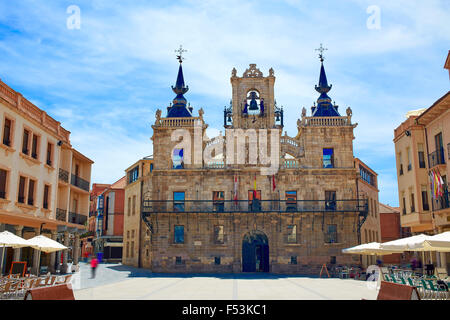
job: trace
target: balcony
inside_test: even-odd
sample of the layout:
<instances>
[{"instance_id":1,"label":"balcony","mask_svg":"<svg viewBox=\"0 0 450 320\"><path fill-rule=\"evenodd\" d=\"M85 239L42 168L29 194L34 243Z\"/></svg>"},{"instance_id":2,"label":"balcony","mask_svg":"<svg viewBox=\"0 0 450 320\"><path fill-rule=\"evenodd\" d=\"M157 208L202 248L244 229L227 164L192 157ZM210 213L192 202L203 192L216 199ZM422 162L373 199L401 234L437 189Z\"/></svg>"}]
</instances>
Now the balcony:
<instances>
[{"instance_id":1,"label":"balcony","mask_svg":"<svg viewBox=\"0 0 450 320\"><path fill-rule=\"evenodd\" d=\"M284 212L288 213L305 212L355 212L366 213L368 209L368 202L365 198L360 200L296 200L239 200L235 201L231 200L222 200L219 206L217 201L209 200L187 200L183 201L159 200L144 200L143 209L144 213L176 213L180 212L189 213L214 213L218 212L225 213L245 213Z\"/></svg>"},{"instance_id":2,"label":"balcony","mask_svg":"<svg viewBox=\"0 0 450 320\"><path fill-rule=\"evenodd\" d=\"M84 215L78 214L73 212L69 212L69 218L68 222L71 223L82 225L85 225L87 221L87 217Z\"/></svg>"},{"instance_id":3,"label":"balcony","mask_svg":"<svg viewBox=\"0 0 450 320\"><path fill-rule=\"evenodd\" d=\"M66 222L66 220L67 210L65 210L57 208L56 211L56 220Z\"/></svg>"},{"instance_id":4,"label":"balcony","mask_svg":"<svg viewBox=\"0 0 450 320\"><path fill-rule=\"evenodd\" d=\"M89 182L81 178L80 177L73 174L71 176L71 184L84 190L89 192Z\"/></svg>"},{"instance_id":5,"label":"balcony","mask_svg":"<svg viewBox=\"0 0 450 320\"><path fill-rule=\"evenodd\" d=\"M58 174L59 179L63 181L64 182L68 183L69 181L69 172L65 170L60 168L59 171L59 176Z\"/></svg>"},{"instance_id":6,"label":"balcony","mask_svg":"<svg viewBox=\"0 0 450 320\"><path fill-rule=\"evenodd\" d=\"M403 227L421 227L425 225L431 225L432 223L432 217L431 213L420 213L414 212L416 213L411 213L403 215L400 218L402 228Z\"/></svg>"},{"instance_id":7,"label":"balcony","mask_svg":"<svg viewBox=\"0 0 450 320\"><path fill-rule=\"evenodd\" d=\"M439 149L430 154L429 155L429 162L430 168L434 168L433 167L441 164L445 164L445 158L444 149L442 148Z\"/></svg>"},{"instance_id":8,"label":"balcony","mask_svg":"<svg viewBox=\"0 0 450 320\"><path fill-rule=\"evenodd\" d=\"M433 199L432 204L433 202L433 210L436 211L442 210L445 209L450 208L450 195L447 191L443 196L438 198L439 199Z\"/></svg>"},{"instance_id":9,"label":"balcony","mask_svg":"<svg viewBox=\"0 0 450 320\"><path fill-rule=\"evenodd\" d=\"M401 163L400 166L399 175L403 175L403 166Z\"/></svg>"}]
</instances>

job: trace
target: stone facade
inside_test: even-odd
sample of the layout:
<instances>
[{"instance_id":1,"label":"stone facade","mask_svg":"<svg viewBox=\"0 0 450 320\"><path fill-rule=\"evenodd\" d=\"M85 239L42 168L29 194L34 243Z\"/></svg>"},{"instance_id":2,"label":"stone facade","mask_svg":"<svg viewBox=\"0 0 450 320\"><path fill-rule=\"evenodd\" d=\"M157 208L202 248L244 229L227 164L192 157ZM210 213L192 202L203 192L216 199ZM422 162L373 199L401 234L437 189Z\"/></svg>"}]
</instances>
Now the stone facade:
<instances>
[{"instance_id":1,"label":"stone facade","mask_svg":"<svg viewBox=\"0 0 450 320\"><path fill-rule=\"evenodd\" d=\"M272 68L266 78L253 64L239 78L234 68L231 76L232 92L231 106L224 113L225 138L218 137L201 140L207 127L201 108L197 117L162 118L158 109L152 135L153 147L152 170L139 170L139 179L128 184L125 190L125 215L124 244L130 247L129 255L124 255L124 264L146 267L155 272L230 272L237 273L250 270L283 273L319 274L322 265L359 264L359 257L340 253L342 249L357 245L362 221L367 212L367 200L358 198L356 189L357 171L354 167L353 144L355 124L351 123L351 109L342 117L308 117L305 110L297 122L298 130L296 137L281 135L283 127L283 110L276 106L274 95L275 76ZM257 142L259 147L264 140L258 129L268 129L267 156L273 160L271 164L264 163L260 152L257 163L250 162L256 152L251 143L245 143L243 150L236 146L232 151L228 130L243 130L233 137L235 144L240 138L251 139L252 133L247 129L257 129ZM142 193L142 215L126 212L133 195L139 199ZM182 164L178 167L173 152L178 148L183 148ZM201 157L202 153L211 151L214 161ZM244 112L257 108L251 97L258 99L258 113ZM145 164L142 160L127 169L127 174L134 168ZM279 160L274 171L267 170L273 163L274 159ZM332 158L326 158L324 149L331 150ZM236 158L243 154L244 163L236 163ZM231 162L229 155L235 158Z\"/></svg>"}]
</instances>

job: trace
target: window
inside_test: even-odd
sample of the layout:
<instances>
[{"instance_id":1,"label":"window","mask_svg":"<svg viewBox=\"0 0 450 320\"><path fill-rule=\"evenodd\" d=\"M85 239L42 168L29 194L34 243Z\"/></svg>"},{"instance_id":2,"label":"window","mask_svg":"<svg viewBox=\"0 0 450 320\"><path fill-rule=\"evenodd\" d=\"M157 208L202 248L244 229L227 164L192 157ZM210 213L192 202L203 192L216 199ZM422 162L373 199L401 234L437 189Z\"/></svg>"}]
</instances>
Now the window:
<instances>
[{"instance_id":1,"label":"window","mask_svg":"<svg viewBox=\"0 0 450 320\"><path fill-rule=\"evenodd\" d=\"M135 230L133 230L135 229L131 230L131 238L134 239L135 237Z\"/></svg>"},{"instance_id":2,"label":"window","mask_svg":"<svg viewBox=\"0 0 450 320\"><path fill-rule=\"evenodd\" d=\"M330 259L330 264L336 264L336 256L331 256Z\"/></svg>"},{"instance_id":3,"label":"window","mask_svg":"<svg viewBox=\"0 0 450 320\"><path fill-rule=\"evenodd\" d=\"M29 155L29 146L28 148L29 142L29 138L30 132L26 129L24 129L23 136L22 153L28 155Z\"/></svg>"},{"instance_id":4,"label":"window","mask_svg":"<svg viewBox=\"0 0 450 320\"><path fill-rule=\"evenodd\" d=\"M182 265L183 264L181 256L177 256L176 259L176 265Z\"/></svg>"},{"instance_id":5,"label":"window","mask_svg":"<svg viewBox=\"0 0 450 320\"><path fill-rule=\"evenodd\" d=\"M47 145L47 157L46 161L47 165L52 166L52 160L53 148L53 144L49 143Z\"/></svg>"},{"instance_id":6,"label":"window","mask_svg":"<svg viewBox=\"0 0 450 320\"><path fill-rule=\"evenodd\" d=\"M174 149L173 152L172 160L173 164L173 169L183 169L184 167L184 162L183 149Z\"/></svg>"},{"instance_id":7,"label":"window","mask_svg":"<svg viewBox=\"0 0 450 320\"><path fill-rule=\"evenodd\" d=\"M285 192L286 204L286 211L296 211L297 209L297 191L287 191Z\"/></svg>"},{"instance_id":8,"label":"window","mask_svg":"<svg viewBox=\"0 0 450 320\"><path fill-rule=\"evenodd\" d=\"M410 148L407 148L407 154L408 170L409 172L412 168L411 159Z\"/></svg>"},{"instance_id":9,"label":"window","mask_svg":"<svg viewBox=\"0 0 450 320\"><path fill-rule=\"evenodd\" d=\"M328 210L332 210L332 211L336 210L336 191L325 191L325 209Z\"/></svg>"},{"instance_id":10,"label":"window","mask_svg":"<svg viewBox=\"0 0 450 320\"><path fill-rule=\"evenodd\" d=\"M184 226L175 226L174 231L174 243L178 243L180 244L184 243Z\"/></svg>"},{"instance_id":11,"label":"window","mask_svg":"<svg viewBox=\"0 0 450 320\"><path fill-rule=\"evenodd\" d=\"M131 197L129 197L128 200L128 212L127 213L129 217L131 214Z\"/></svg>"},{"instance_id":12,"label":"window","mask_svg":"<svg viewBox=\"0 0 450 320\"><path fill-rule=\"evenodd\" d=\"M249 201L248 206L249 204L249 210L254 212L261 211L261 191L259 190L250 190L252 191L248 191L248 197Z\"/></svg>"},{"instance_id":13,"label":"window","mask_svg":"<svg viewBox=\"0 0 450 320\"><path fill-rule=\"evenodd\" d=\"M414 197L414 193L411 193L411 212L415 212L415 204Z\"/></svg>"},{"instance_id":14,"label":"window","mask_svg":"<svg viewBox=\"0 0 450 320\"><path fill-rule=\"evenodd\" d=\"M291 256L291 260L290 264L297 265L297 256Z\"/></svg>"},{"instance_id":15,"label":"window","mask_svg":"<svg viewBox=\"0 0 450 320\"><path fill-rule=\"evenodd\" d=\"M223 212L224 210L224 191L214 191L213 194L213 207L215 212Z\"/></svg>"},{"instance_id":16,"label":"window","mask_svg":"<svg viewBox=\"0 0 450 320\"><path fill-rule=\"evenodd\" d=\"M428 196L426 188L427 188L426 186L422 186L421 194L422 196L422 201L423 209L424 211L428 211L429 209Z\"/></svg>"},{"instance_id":17,"label":"window","mask_svg":"<svg viewBox=\"0 0 450 320\"><path fill-rule=\"evenodd\" d=\"M221 257L215 257L215 265L220 265L221 263Z\"/></svg>"},{"instance_id":18,"label":"window","mask_svg":"<svg viewBox=\"0 0 450 320\"><path fill-rule=\"evenodd\" d=\"M367 232L367 229L363 230L366 231L364 233L365 237L366 238L364 238L366 243L369 243Z\"/></svg>"},{"instance_id":19,"label":"window","mask_svg":"<svg viewBox=\"0 0 450 320\"><path fill-rule=\"evenodd\" d=\"M39 141L39 136L33 134L32 139L32 152L31 156L35 159L38 159L38 155Z\"/></svg>"},{"instance_id":20,"label":"window","mask_svg":"<svg viewBox=\"0 0 450 320\"><path fill-rule=\"evenodd\" d=\"M131 258L134 258L134 241L131 241Z\"/></svg>"},{"instance_id":21,"label":"window","mask_svg":"<svg viewBox=\"0 0 450 320\"><path fill-rule=\"evenodd\" d=\"M333 149L325 148L327 149L323 149L323 168L333 168L334 166L334 151Z\"/></svg>"},{"instance_id":22,"label":"window","mask_svg":"<svg viewBox=\"0 0 450 320\"><path fill-rule=\"evenodd\" d=\"M48 209L49 207L49 193L50 187L47 185L44 186L44 190L43 207L44 209Z\"/></svg>"},{"instance_id":23,"label":"window","mask_svg":"<svg viewBox=\"0 0 450 320\"><path fill-rule=\"evenodd\" d=\"M127 234L127 239L131 238L130 237L130 232L128 229Z\"/></svg>"},{"instance_id":24,"label":"window","mask_svg":"<svg viewBox=\"0 0 450 320\"><path fill-rule=\"evenodd\" d=\"M184 204L185 196L185 192L174 192L173 195L173 207L174 211L179 212L184 212L185 208Z\"/></svg>"},{"instance_id":25,"label":"window","mask_svg":"<svg viewBox=\"0 0 450 320\"><path fill-rule=\"evenodd\" d=\"M403 194L402 200L403 206L402 211L404 212L402 212L404 216L406 213L406 200Z\"/></svg>"},{"instance_id":26,"label":"window","mask_svg":"<svg viewBox=\"0 0 450 320\"><path fill-rule=\"evenodd\" d=\"M150 166L150 172L154 171L153 170L153 166L154 168L153 163L151 163Z\"/></svg>"},{"instance_id":27,"label":"window","mask_svg":"<svg viewBox=\"0 0 450 320\"><path fill-rule=\"evenodd\" d=\"M337 225L335 224L330 224L327 226L326 243L336 243L338 242L337 235Z\"/></svg>"},{"instance_id":28,"label":"window","mask_svg":"<svg viewBox=\"0 0 450 320\"><path fill-rule=\"evenodd\" d=\"M133 195L133 204L132 211L132 215L135 215L136 211L136 195Z\"/></svg>"},{"instance_id":29,"label":"window","mask_svg":"<svg viewBox=\"0 0 450 320\"><path fill-rule=\"evenodd\" d=\"M20 203L25 203L25 188L26 178L21 176L19 180L19 184L18 201Z\"/></svg>"},{"instance_id":30,"label":"window","mask_svg":"<svg viewBox=\"0 0 450 320\"><path fill-rule=\"evenodd\" d=\"M29 181L28 194L28 202L27 200L28 205L34 205L34 199L35 185L35 181L30 179Z\"/></svg>"},{"instance_id":31,"label":"window","mask_svg":"<svg viewBox=\"0 0 450 320\"><path fill-rule=\"evenodd\" d=\"M290 243L297 243L297 236L296 225L289 225L287 228L287 242Z\"/></svg>"},{"instance_id":32,"label":"window","mask_svg":"<svg viewBox=\"0 0 450 320\"><path fill-rule=\"evenodd\" d=\"M419 164L419 168L425 168L425 164L424 151L424 147L422 143L419 143L418 146L418 154Z\"/></svg>"},{"instance_id":33,"label":"window","mask_svg":"<svg viewBox=\"0 0 450 320\"><path fill-rule=\"evenodd\" d=\"M129 252L130 250L129 251L130 247L130 243L128 242L127 241L126 248L126 257L129 258L130 256Z\"/></svg>"},{"instance_id":34,"label":"window","mask_svg":"<svg viewBox=\"0 0 450 320\"><path fill-rule=\"evenodd\" d=\"M223 244L224 242L224 227L222 226L215 226L214 229L214 242L217 244Z\"/></svg>"},{"instance_id":35,"label":"window","mask_svg":"<svg viewBox=\"0 0 450 320\"><path fill-rule=\"evenodd\" d=\"M6 170L0 169L0 198L5 199L6 199L6 188L7 176L8 172Z\"/></svg>"},{"instance_id":36,"label":"window","mask_svg":"<svg viewBox=\"0 0 450 320\"><path fill-rule=\"evenodd\" d=\"M130 171L129 170L128 176L129 184L130 184L138 180L139 176L139 166L137 166Z\"/></svg>"},{"instance_id":37,"label":"window","mask_svg":"<svg viewBox=\"0 0 450 320\"><path fill-rule=\"evenodd\" d=\"M360 172L360 176L362 180L363 180L369 184L373 186L376 186L375 180L375 176L368 170L362 166L360 164L359 168Z\"/></svg>"},{"instance_id":38,"label":"window","mask_svg":"<svg viewBox=\"0 0 450 320\"><path fill-rule=\"evenodd\" d=\"M3 144L10 147L11 145L11 138L12 126L12 122L10 119L6 118L5 119L3 133Z\"/></svg>"},{"instance_id":39,"label":"window","mask_svg":"<svg viewBox=\"0 0 450 320\"><path fill-rule=\"evenodd\" d=\"M398 154L399 162L399 167L400 167L399 171L399 175L403 175L403 171L402 158L402 154L400 153Z\"/></svg>"}]
</instances>

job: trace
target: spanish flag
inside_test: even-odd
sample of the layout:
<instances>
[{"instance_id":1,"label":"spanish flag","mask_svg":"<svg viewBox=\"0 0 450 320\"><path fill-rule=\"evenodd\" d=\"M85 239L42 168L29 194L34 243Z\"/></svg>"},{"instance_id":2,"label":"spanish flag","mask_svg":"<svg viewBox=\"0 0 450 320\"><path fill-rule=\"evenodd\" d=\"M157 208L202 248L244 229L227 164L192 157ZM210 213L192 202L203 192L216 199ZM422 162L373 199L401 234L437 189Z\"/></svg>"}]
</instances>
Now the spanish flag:
<instances>
[{"instance_id":1,"label":"spanish flag","mask_svg":"<svg viewBox=\"0 0 450 320\"><path fill-rule=\"evenodd\" d=\"M256 192L257 194L256 189L256 175L255 173L254 180L254 192L253 193L255 199L257 197Z\"/></svg>"}]
</instances>

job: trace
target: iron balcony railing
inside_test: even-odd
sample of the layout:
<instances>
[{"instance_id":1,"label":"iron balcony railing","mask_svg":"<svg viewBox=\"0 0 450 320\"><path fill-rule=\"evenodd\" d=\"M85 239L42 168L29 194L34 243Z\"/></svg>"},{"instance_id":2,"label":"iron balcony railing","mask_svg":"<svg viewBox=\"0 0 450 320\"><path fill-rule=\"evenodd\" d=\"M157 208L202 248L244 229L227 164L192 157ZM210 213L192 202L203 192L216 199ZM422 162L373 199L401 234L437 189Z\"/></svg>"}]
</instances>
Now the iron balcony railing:
<instances>
[{"instance_id":1,"label":"iron balcony railing","mask_svg":"<svg viewBox=\"0 0 450 320\"><path fill-rule=\"evenodd\" d=\"M69 218L68 222L71 223L82 225L86 225L85 224L87 220L87 216L72 212L69 212Z\"/></svg>"},{"instance_id":2,"label":"iron balcony railing","mask_svg":"<svg viewBox=\"0 0 450 320\"><path fill-rule=\"evenodd\" d=\"M436 198L438 199L433 199L433 210L437 211L440 210L450 208L450 193L446 192L445 192L443 196Z\"/></svg>"},{"instance_id":3,"label":"iron balcony railing","mask_svg":"<svg viewBox=\"0 0 450 320\"><path fill-rule=\"evenodd\" d=\"M430 154L429 155L429 162L430 168L440 164L445 164L445 158L444 149L442 148L440 148Z\"/></svg>"},{"instance_id":4,"label":"iron balcony railing","mask_svg":"<svg viewBox=\"0 0 450 320\"><path fill-rule=\"evenodd\" d=\"M367 199L353 200L283 200L236 200L225 200L221 201L213 200L187 200L183 201L161 200L143 200L143 211L147 213L175 213L179 212L192 213L240 213L251 212L255 213L260 212L349 212L356 212L365 213L368 209L368 203Z\"/></svg>"},{"instance_id":5,"label":"iron balcony railing","mask_svg":"<svg viewBox=\"0 0 450 320\"><path fill-rule=\"evenodd\" d=\"M80 188L86 191L89 191L89 182L85 180L80 177L73 174L71 176L71 184Z\"/></svg>"},{"instance_id":6,"label":"iron balcony railing","mask_svg":"<svg viewBox=\"0 0 450 320\"><path fill-rule=\"evenodd\" d=\"M67 210L65 210L57 208L56 211L56 220L60 221L64 221L65 222L66 220Z\"/></svg>"},{"instance_id":7,"label":"iron balcony railing","mask_svg":"<svg viewBox=\"0 0 450 320\"><path fill-rule=\"evenodd\" d=\"M67 183L69 182L69 172L65 170L60 168L59 171L59 179Z\"/></svg>"}]
</instances>

